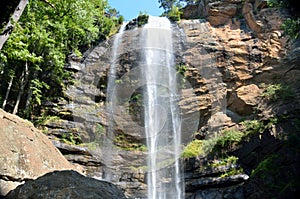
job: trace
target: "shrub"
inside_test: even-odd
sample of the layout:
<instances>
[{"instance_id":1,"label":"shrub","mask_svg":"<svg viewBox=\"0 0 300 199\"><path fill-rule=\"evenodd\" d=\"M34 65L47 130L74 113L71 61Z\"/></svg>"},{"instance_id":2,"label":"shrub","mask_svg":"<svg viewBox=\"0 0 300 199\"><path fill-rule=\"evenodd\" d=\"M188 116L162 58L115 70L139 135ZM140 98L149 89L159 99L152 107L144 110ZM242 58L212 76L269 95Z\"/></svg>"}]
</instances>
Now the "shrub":
<instances>
[{"instance_id":1,"label":"shrub","mask_svg":"<svg viewBox=\"0 0 300 199\"><path fill-rule=\"evenodd\" d=\"M267 84L263 83L259 85L264 90L260 97L262 97L267 100L275 102L273 101L275 101L279 99L285 100L289 100L290 98L294 96L294 92L293 91L288 85L276 84Z\"/></svg>"},{"instance_id":2,"label":"shrub","mask_svg":"<svg viewBox=\"0 0 300 199\"><path fill-rule=\"evenodd\" d=\"M215 167L221 166L224 165L232 164L236 164L238 160L238 157L234 156L228 156L224 158L220 161L221 162L211 164L210 166Z\"/></svg>"},{"instance_id":3,"label":"shrub","mask_svg":"<svg viewBox=\"0 0 300 199\"><path fill-rule=\"evenodd\" d=\"M267 5L270 7L275 7L280 8L284 7L284 3L282 1L278 0L267 0Z\"/></svg>"},{"instance_id":4,"label":"shrub","mask_svg":"<svg viewBox=\"0 0 300 199\"><path fill-rule=\"evenodd\" d=\"M260 86L264 89L263 94L262 92L261 97L263 97L263 98L271 101L275 101L278 97L277 93L278 91L281 87L281 85L279 84L270 84L268 85L264 83L263 82Z\"/></svg>"},{"instance_id":5,"label":"shrub","mask_svg":"<svg viewBox=\"0 0 300 199\"><path fill-rule=\"evenodd\" d=\"M284 34L288 35L293 39L294 39L298 38L299 34L300 26L300 18L296 18L292 19L290 18L288 18L283 22L282 27L284 31ZM290 2L292 1L286 0L267 0L267 4L269 7L280 8L284 8L293 7L293 3Z\"/></svg>"},{"instance_id":6,"label":"shrub","mask_svg":"<svg viewBox=\"0 0 300 199\"><path fill-rule=\"evenodd\" d=\"M144 14L141 12L140 11L138 18L137 16L137 21L138 27L140 27L148 23L149 15L148 14Z\"/></svg>"},{"instance_id":7,"label":"shrub","mask_svg":"<svg viewBox=\"0 0 300 199\"><path fill-rule=\"evenodd\" d=\"M243 169L244 168L232 168L228 171L227 171L220 176L222 178L223 178L234 175L240 174L244 172Z\"/></svg>"},{"instance_id":8,"label":"shrub","mask_svg":"<svg viewBox=\"0 0 300 199\"><path fill-rule=\"evenodd\" d=\"M188 69L189 68L185 65L179 65L175 68L177 69L177 73L183 75L181 76L185 76L185 73Z\"/></svg>"},{"instance_id":9,"label":"shrub","mask_svg":"<svg viewBox=\"0 0 300 199\"><path fill-rule=\"evenodd\" d=\"M221 136L217 139L217 143L216 141L217 146L219 146L223 148L231 148L234 143L239 143L244 135L245 134L239 131L233 130L226 130L224 131L223 131Z\"/></svg>"},{"instance_id":10,"label":"shrub","mask_svg":"<svg viewBox=\"0 0 300 199\"><path fill-rule=\"evenodd\" d=\"M300 26L300 18L295 19L287 18L283 23L281 26L284 31L284 34L288 35L293 39L294 39L298 38L299 34Z\"/></svg>"},{"instance_id":11,"label":"shrub","mask_svg":"<svg viewBox=\"0 0 300 199\"><path fill-rule=\"evenodd\" d=\"M264 124L261 122L257 120L248 120L241 122L241 123L244 128L245 135L260 133L262 133L264 129Z\"/></svg>"},{"instance_id":12,"label":"shrub","mask_svg":"<svg viewBox=\"0 0 300 199\"><path fill-rule=\"evenodd\" d=\"M176 67L177 71L178 72L176 72L179 77L178 78L180 79L179 86L181 88L185 88L186 80L187 82L186 78L186 74L185 74L188 69L189 68L185 65L179 65Z\"/></svg>"},{"instance_id":13,"label":"shrub","mask_svg":"<svg viewBox=\"0 0 300 199\"><path fill-rule=\"evenodd\" d=\"M251 172L251 176L258 175L259 175L264 178L265 177L269 174L271 175L275 175L277 174L279 169L274 162L275 159L278 158L278 155L272 155L266 158L258 164L258 166Z\"/></svg>"},{"instance_id":14,"label":"shrub","mask_svg":"<svg viewBox=\"0 0 300 199\"><path fill-rule=\"evenodd\" d=\"M181 17L182 12L180 12L178 7L176 6L172 6L171 10L167 13L167 17L172 21L179 21L180 19L180 15Z\"/></svg>"},{"instance_id":15,"label":"shrub","mask_svg":"<svg viewBox=\"0 0 300 199\"><path fill-rule=\"evenodd\" d=\"M196 157L197 156L203 154L202 144L202 140L194 140L188 144L184 149L181 155L181 157L186 158Z\"/></svg>"}]
</instances>

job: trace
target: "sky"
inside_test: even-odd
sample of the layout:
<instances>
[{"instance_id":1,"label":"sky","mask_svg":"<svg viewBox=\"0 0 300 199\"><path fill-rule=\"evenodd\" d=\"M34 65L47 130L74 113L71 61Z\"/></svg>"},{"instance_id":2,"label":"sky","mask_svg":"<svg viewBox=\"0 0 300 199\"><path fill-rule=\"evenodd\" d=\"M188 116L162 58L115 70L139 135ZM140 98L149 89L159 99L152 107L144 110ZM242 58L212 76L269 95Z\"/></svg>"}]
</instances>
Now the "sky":
<instances>
[{"instance_id":1,"label":"sky","mask_svg":"<svg viewBox=\"0 0 300 199\"><path fill-rule=\"evenodd\" d=\"M155 16L159 16L163 13L163 9L158 7L160 6L159 5L158 0L108 0L109 4L112 8L114 8L119 11L120 15L123 15L126 21L130 21L131 19L136 18L139 14L140 12Z\"/></svg>"}]
</instances>

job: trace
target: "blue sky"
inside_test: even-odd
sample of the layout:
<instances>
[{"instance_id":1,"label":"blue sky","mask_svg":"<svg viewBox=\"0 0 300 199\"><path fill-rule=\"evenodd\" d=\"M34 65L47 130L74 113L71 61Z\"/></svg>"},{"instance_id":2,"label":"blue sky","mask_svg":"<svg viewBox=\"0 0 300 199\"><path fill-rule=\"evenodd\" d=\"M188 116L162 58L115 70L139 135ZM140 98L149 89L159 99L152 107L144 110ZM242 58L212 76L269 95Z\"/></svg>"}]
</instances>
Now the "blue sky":
<instances>
[{"instance_id":1,"label":"blue sky","mask_svg":"<svg viewBox=\"0 0 300 199\"><path fill-rule=\"evenodd\" d=\"M159 8L159 5L158 0L108 0L109 4L112 8L114 8L120 12L120 14L124 16L125 20L130 20L137 17L138 16L140 11L144 13L146 12L147 14L155 16L158 16L162 14L163 10L162 8Z\"/></svg>"}]
</instances>

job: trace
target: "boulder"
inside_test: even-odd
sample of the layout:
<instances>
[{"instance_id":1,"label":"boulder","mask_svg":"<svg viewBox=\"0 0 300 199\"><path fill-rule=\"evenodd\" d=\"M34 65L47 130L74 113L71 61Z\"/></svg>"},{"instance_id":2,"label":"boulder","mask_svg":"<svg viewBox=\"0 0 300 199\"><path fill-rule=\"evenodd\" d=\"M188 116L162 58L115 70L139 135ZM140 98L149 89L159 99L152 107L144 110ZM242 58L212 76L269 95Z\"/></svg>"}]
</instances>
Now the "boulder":
<instances>
[{"instance_id":1,"label":"boulder","mask_svg":"<svg viewBox=\"0 0 300 199\"><path fill-rule=\"evenodd\" d=\"M35 198L44 199L62 198L83 199L81 198L89 199L124 199L126 198L122 191L110 182L96 180L96 179L84 176L75 171L54 171L38 178L36 180L32 180L28 181L24 184L19 186L14 190L9 193L6 197L8 199L20 199Z\"/></svg>"},{"instance_id":2,"label":"boulder","mask_svg":"<svg viewBox=\"0 0 300 199\"><path fill-rule=\"evenodd\" d=\"M35 128L32 123L18 117L18 116L7 113L0 108L0 138L1 142L0 149L0 195L5 195L17 186L27 180L36 178L54 170L77 170L81 172L81 169L76 167L67 161L64 157L45 135Z\"/></svg>"},{"instance_id":3,"label":"boulder","mask_svg":"<svg viewBox=\"0 0 300 199\"><path fill-rule=\"evenodd\" d=\"M246 86L242 86L236 90L236 94L235 95L231 95L228 101L228 106L230 110L241 115L251 115L253 111L253 107L258 104L259 100L258 102L260 96L262 92L255 84L250 84Z\"/></svg>"},{"instance_id":4,"label":"boulder","mask_svg":"<svg viewBox=\"0 0 300 199\"><path fill-rule=\"evenodd\" d=\"M209 130L212 132L217 132L219 130L224 128L225 127L229 127L233 126L233 123L230 117L228 117L225 113L221 112L218 112L212 115L211 116L207 123L210 128Z\"/></svg>"}]
</instances>

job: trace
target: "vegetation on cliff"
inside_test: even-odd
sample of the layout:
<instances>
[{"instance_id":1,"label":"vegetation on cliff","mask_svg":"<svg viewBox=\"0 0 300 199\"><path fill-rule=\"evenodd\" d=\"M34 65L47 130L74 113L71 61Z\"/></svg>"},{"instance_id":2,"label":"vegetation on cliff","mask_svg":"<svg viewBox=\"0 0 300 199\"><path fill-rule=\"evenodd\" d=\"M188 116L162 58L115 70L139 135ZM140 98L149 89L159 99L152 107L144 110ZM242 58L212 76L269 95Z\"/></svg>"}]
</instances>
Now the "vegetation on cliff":
<instances>
[{"instance_id":1,"label":"vegetation on cliff","mask_svg":"<svg viewBox=\"0 0 300 199\"><path fill-rule=\"evenodd\" d=\"M300 29L300 20L299 9L297 5L296 7L296 1L290 0L267 0L267 5L270 7L280 8L279 9L285 8L289 9L290 13L291 13L291 17L287 18L282 25L283 30L284 28L284 33L288 35L293 39L294 39L298 38Z\"/></svg>"}]
</instances>

